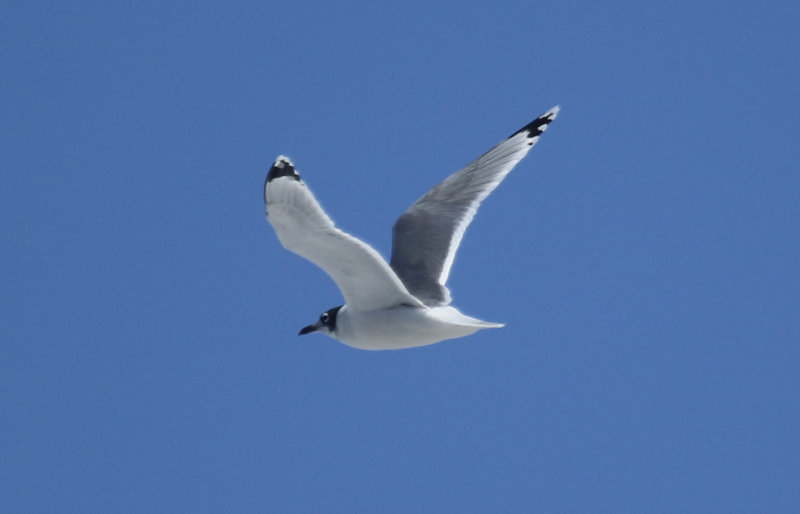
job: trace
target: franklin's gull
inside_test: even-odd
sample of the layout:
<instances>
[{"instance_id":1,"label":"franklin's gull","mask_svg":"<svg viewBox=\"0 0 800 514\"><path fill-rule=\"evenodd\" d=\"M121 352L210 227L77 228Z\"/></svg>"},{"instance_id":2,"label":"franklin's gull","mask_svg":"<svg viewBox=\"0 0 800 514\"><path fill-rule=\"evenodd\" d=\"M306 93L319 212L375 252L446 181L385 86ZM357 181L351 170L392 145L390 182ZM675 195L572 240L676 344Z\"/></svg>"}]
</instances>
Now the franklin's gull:
<instances>
[{"instance_id":1,"label":"franklin's gull","mask_svg":"<svg viewBox=\"0 0 800 514\"><path fill-rule=\"evenodd\" d=\"M464 168L445 179L415 202L394 224L392 256L388 264L373 247L338 228L316 200L289 158L281 155L275 161L266 177L264 193L267 217L283 246L322 268L337 283L346 303L323 312L316 322L300 330L300 335L318 331L355 348L374 350L409 348L469 335L486 328L501 328L504 324L487 322L465 315L450 305L451 299L446 283L459 245L480 204L537 142L539 137L556 117L560 108L556 106L519 130Z\"/></svg>"}]
</instances>

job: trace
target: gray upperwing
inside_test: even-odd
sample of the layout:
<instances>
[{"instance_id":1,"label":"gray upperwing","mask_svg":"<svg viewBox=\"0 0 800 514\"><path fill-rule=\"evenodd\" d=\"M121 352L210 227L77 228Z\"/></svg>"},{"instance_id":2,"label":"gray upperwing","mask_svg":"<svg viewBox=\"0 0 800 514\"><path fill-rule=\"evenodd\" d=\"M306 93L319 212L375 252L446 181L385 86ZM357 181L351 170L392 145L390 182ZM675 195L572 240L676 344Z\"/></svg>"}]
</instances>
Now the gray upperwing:
<instances>
[{"instance_id":1,"label":"gray upperwing","mask_svg":"<svg viewBox=\"0 0 800 514\"><path fill-rule=\"evenodd\" d=\"M428 305L450 304L451 298L446 283L458 248L467 227L472 220L481 202L493 191L520 160L525 156L556 116L560 108L556 106L524 127L465 167L447 178L416 201L395 223L393 229L393 248L390 265L410 293Z\"/></svg>"}]
</instances>

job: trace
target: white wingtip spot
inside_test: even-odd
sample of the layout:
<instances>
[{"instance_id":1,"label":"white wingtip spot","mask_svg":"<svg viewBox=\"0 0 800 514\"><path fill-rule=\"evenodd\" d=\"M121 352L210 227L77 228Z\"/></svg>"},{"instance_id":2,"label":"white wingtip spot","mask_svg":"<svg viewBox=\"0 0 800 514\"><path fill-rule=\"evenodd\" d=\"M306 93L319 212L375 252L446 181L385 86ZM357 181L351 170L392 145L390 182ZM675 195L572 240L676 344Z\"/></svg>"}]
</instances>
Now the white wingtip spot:
<instances>
[{"instance_id":1,"label":"white wingtip spot","mask_svg":"<svg viewBox=\"0 0 800 514\"><path fill-rule=\"evenodd\" d=\"M283 155L279 155L276 159L273 165L274 167L283 168L284 164L286 163L293 167L294 167L293 163L292 162L288 157Z\"/></svg>"}]
</instances>

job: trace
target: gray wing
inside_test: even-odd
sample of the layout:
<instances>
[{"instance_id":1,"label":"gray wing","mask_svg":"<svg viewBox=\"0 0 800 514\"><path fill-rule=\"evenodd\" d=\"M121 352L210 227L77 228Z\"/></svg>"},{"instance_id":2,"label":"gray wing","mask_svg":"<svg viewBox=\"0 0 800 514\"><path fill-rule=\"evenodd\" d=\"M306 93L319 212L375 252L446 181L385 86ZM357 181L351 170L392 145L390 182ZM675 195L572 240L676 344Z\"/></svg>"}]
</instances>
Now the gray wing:
<instances>
[{"instance_id":1,"label":"gray wing","mask_svg":"<svg viewBox=\"0 0 800 514\"><path fill-rule=\"evenodd\" d=\"M337 284L348 306L357 310L370 310L387 308L403 304L422 307L422 302L412 296L379 253L364 242L338 229L316 200L288 158L279 155L268 174L264 189L267 218L285 248L305 258L323 269Z\"/></svg>"},{"instance_id":2,"label":"gray wing","mask_svg":"<svg viewBox=\"0 0 800 514\"><path fill-rule=\"evenodd\" d=\"M500 183L505 177L536 143L549 124L555 119L559 110L556 106L515 133L464 168L445 179L414 203L395 223L393 229L393 249L390 264L409 292L427 305L448 304L452 300L446 284L456 253L466 229L475 215L480 204Z\"/></svg>"}]
</instances>

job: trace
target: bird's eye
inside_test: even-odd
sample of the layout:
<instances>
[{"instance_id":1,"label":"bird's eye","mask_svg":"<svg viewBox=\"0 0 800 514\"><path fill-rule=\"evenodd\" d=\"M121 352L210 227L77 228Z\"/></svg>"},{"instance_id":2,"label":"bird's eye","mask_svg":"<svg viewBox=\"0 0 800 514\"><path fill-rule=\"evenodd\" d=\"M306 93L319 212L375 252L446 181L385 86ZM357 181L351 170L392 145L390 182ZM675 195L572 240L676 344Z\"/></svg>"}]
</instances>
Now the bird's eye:
<instances>
[{"instance_id":1,"label":"bird's eye","mask_svg":"<svg viewBox=\"0 0 800 514\"><path fill-rule=\"evenodd\" d=\"M327 312L324 312L320 317L320 321L323 323L327 323L329 319L329 316Z\"/></svg>"}]
</instances>

